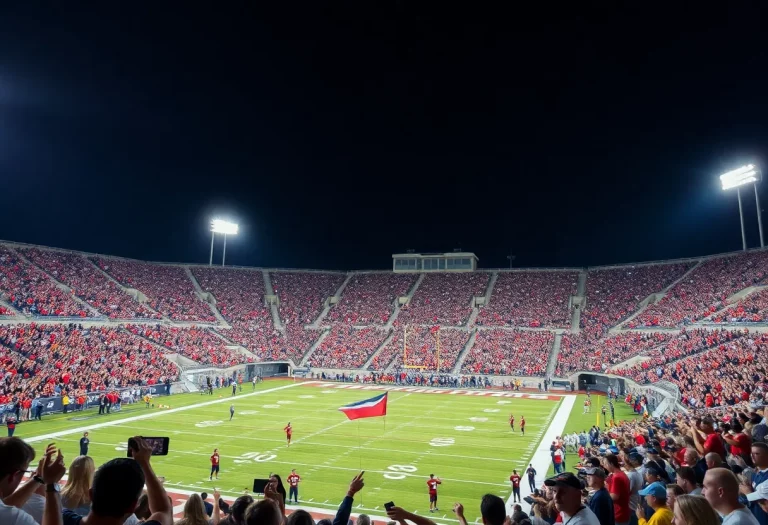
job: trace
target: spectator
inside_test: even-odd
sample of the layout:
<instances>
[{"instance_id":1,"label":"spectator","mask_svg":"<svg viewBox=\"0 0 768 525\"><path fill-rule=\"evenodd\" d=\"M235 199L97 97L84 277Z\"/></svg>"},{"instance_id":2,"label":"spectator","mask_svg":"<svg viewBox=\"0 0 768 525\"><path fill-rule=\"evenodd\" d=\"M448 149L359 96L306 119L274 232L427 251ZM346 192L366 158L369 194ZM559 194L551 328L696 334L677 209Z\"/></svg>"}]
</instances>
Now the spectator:
<instances>
[{"instance_id":1,"label":"spectator","mask_svg":"<svg viewBox=\"0 0 768 525\"><path fill-rule=\"evenodd\" d=\"M25 472L35 456L34 450L19 438L11 437L0 437L0 523L18 525L36 525L35 520L28 514L19 508L23 505L24 501L14 500L11 496L19 485ZM31 481L29 492L24 499L30 495L38 488Z\"/></svg>"},{"instance_id":2,"label":"spectator","mask_svg":"<svg viewBox=\"0 0 768 525\"><path fill-rule=\"evenodd\" d=\"M617 525L628 525L631 519L630 500L630 481L627 475L621 470L618 456L614 455L606 455L602 463L610 474L607 480L609 494L613 502L615 521Z\"/></svg>"},{"instance_id":3,"label":"spectator","mask_svg":"<svg viewBox=\"0 0 768 525\"><path fill-rule=\"evenodd\" d=\"M200 494L205 510L206 514L208 517L212 517L213 509L213 505L207 501L208 495L205 491Z\"/></svg>"},{"instance_id":4,"label":"spectator","mask_svg":"<svg viewBox=\"0 0 768 525\"><path fill-rule=\"evenodd\" d=\"M203 502L201 495L197 494L192 494L189 497L184 506L184 517L176 521L174 525L211 525L214 521L210 519Z\"/></svg>"},{"instance_id":5,"label":"spectator","mask_svg":"<svg viewBox=\"0 0 768 525\"><path fill-rule=\"evenodd\" d=\"M545 486L550 487L553 492L556 510L561 514L562 521L571 525L597 525L600 523L597 517L592 510L587 507L582 506L581 501L582 490L583 486L581 482L576 476L569 472L564 472L546 480Z\"/></svg>"},{"instance_id":6,"label":"spectator","mask_svg":"<svg viewBox=\"0 0 768 525\"><path fill-rule=\"evenodd\" d=\"M643 507L640 505L636 511L639 525L672 525L673 512L667 507L666 500L667 496L666 489L663 483L656 481L651 483L639 492L641 496L645 497L647 505L654 511L650 519L646 520Z\"/></svg>"},{"instance_id":7,"label":"spectator","mask_svg":"<svg viewBox=\"0 0 768 525\"><path fill-rule=\"evenodd\" d=\"M472 312L472 297L483 296L488 284L490 274L483 272L470 272L468 273L427 273L415 292L410 302L402 307L398 319L398 324L408 324L464 326Z\"/></svg>"},{"instance_id":8,"label":"spectator","mask_svg":"<svg viewBox=\"0 0 768 525\"><path fill-rule=\"evenodd\" d=\"M480 512L483 525L503 525L506 518L506 507L503 500L497 496L489 494L485 494L482 499L480 506ZM467 519L465 518L463 505L460 503L456 503L453 508L460 525L467 525Z\"/></svg>"},{"instance_id":9,"label":"spectator","mask_svg":"<svg viewBox=\"0 0 768 525\"><path fill-rule=\"evenodd\" d=\"M674 511L674 521L675 525L721 525L720 517L711 506L706 499L700 496L686 495L681 495L677 500Z\"/></svg>"},{"instance_id":10,"label":"spectator","mask_svg":"<svg viewBox=\"0 0 768 525\"><path fill-rule=\"evenodd\" d=\"M704 478L702 495L723 518L723 525L756 525L759 523L745 506L739 503L739 483L737 478L730 470L723 468L714 468L708 470Z\"/></svg>"},{"instance_id":11,"label":"spectator","mask_svg":"<svg viewBox=\"0 0 768 525\"><path fill-rule=\"evenodd\" d=\"M230 513L221 523L221 525L246 525L245 517L246 511L253 502L254 504L254 499L249 495L245 495L237 498L230 508ZM342 525L346 525L346 521L345 523Z\"/></svg>"},{"instance_id":12,"label":"spectator","mask_svg":"<svg viewBox=\"0 0 768 525\"><path fill-rule=\"evenodd\" d=\"M764 443L756 442L752 444L751 454L755 471L750 483L741 485L741 491L746 497L749 503L749 507L751 511L761 525L768 525L768 511L759 499L754 499L758 496L752 496L752 493L757 492L758 487L768 482L768 444Z\"/></svg>"},{"instance_id":13,"label":"spectator","mask_svg":"<svg viewBox=\"0 0 768 525\"><path fill-rule=\"evenodd\" d=\"M87 516L90 510L91 503L90 492L93 482L95 470L94 460L88 456L77 456L70 465L67 483L61 491L62 506L81 516Z\"/></svg>"},{"instance_id":14,"label":"spectator","mask_svg":"<svg viewBox=\"0 0 768 525\"><path fill-rule=\"evenodd\" d=\"M685 494L684 490L680 486L676 484L669 484L666 486L667 496L667 505L674 514L675 505L677 498Z\"/></svg>"},{"instance_id":15,"label":"spectator","mask_svg":"<svg viewBox=\"0 0 768 525\"><path fill-rule=\"evenodd\" d=\"M312 517L307 511L300 509L294 511L290 514L286 520L286 525L315 525Z\"/></svg>"},{"instance_id":16,"label":"spectator","mask_svg":"<svg viewBox=\"0 0 768 525\"><path fill-rule=\"evenodd\" d=\"M701 487L698 486L694 469L688 466L684 466L677 469L676 476L677 483L686 494L696 496L701 495L702 491Z\"/></svg>"},{"instance_id":17,"label":"spectator","mask_svg":"<svg viewBox=\"0 0 768 525\"><path fill-rule=\"evenodd\" d=\"M245 525L283 525L284 517L278 504L273 499L265 498L265 499L255 502L248 507L245 514Z\"/></svg>"},{"instance_id":18,"label":"spectator","mask_svg":"<svg viewBox=\"0 0 768 525\"><path fill-rule=\"evenodd\" d=\"M587 481L588 487L593 490L589 503L589 507L595 515L601 525L615 525L614 505L610 494L605 487L606 472L602 468L596 467L586 469Z\"/></svg>"},{"instance_id":19,"label":"spectator","mask_svg":"<svg viewBox=\"0 0 768 525\"><path fill-rule=\"evenodd\" d=\"M96 471L91 492L92 502L90 512L85 518L69 510L63 510L64 525L104 525L111 525L115 523L123 523L135 510L145 483L151 515L144 525L171 525L173 521L171 502L153 470L150 463L152 448L140 437L134 437L137 448L133 450L133 459L124 458L111 460L103 465ZM120 490L114 489L120 486Z\"/></svg>"}]
</instances>

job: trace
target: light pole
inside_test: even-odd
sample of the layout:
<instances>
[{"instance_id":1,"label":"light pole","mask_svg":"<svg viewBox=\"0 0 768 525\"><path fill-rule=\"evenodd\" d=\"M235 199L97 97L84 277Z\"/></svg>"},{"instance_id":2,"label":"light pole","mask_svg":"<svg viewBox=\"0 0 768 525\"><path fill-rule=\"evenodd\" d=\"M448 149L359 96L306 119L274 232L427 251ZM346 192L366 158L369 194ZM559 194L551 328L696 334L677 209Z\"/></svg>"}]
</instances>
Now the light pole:
<instances>
[{"instance_id":1,"label":"light pole","mask_svg":"<svg viewBox=\"0 0 768 525\"><path fill-rule=\"evenodd\" d=\"M212 237L209 261L209 266L212 266L214 241L215 234L219 233L224 235L224 247L222 259L222 266L225 266L226 244L227 235L237 235L239 228L238 224L218 219L213 219L211 222L211 227Z\"/></svg>"},{"instance_id":2,"label":"light pole","mask_svg":"<svg viewBox=\"0 0 768 525\"><path fill-rule=\"evenodd\" d=\"M761 247L764 247L764 240L761 213L759 198L756 186L757 182L761 179L761 172L753 163L728 172L720 176L723 190L736 188L738 197L740 218L743 250L747 250L742 203L740 191L740 187L749 184L753 184L755 194Z\"/></svg>"}]
</instances>

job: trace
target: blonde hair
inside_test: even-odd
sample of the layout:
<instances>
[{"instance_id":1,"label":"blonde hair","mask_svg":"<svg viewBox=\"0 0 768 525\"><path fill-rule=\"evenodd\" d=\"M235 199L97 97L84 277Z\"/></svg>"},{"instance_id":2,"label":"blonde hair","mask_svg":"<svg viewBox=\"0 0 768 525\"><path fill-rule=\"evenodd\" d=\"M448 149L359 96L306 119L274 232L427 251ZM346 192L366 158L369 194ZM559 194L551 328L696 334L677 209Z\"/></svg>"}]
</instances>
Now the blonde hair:
<instances>
[{"instance_id":1,"label":"blonde hair","mask_svg":"<svg viewBox=\"0 0 768 525\"><path fill-rule=\"evenodd\" d=\"M184 505L184 517L175 522L178 525L208 525L209 519L204 506L202 498L199 494L192 494Z\"/></svg>"},{"instance_id":2,"label":"blonde hair","mask_svg":"<svg viewBox=\"0 0 768 525\"><path fill-rule=\"evenodd\" d=\"M95 470L95 465L93 459L88 456L79 456L74 459L70 465L67 483L61 491L61 497L67 501L67 505L73 508L90 505L90 490L92 486Z\"/></svg>"},{"instance_id":3,"label":"blonde hair","mask_svg":"<svg viewBox=\"0 0 768 525\"><path fill-rule=\"evenodd\" d=\"M718 514L704 497L700 496L682 495L676 498L676 508L682 514L686 524L707 525L720 525L721 521Z\"/></svg>"}]
</instances>

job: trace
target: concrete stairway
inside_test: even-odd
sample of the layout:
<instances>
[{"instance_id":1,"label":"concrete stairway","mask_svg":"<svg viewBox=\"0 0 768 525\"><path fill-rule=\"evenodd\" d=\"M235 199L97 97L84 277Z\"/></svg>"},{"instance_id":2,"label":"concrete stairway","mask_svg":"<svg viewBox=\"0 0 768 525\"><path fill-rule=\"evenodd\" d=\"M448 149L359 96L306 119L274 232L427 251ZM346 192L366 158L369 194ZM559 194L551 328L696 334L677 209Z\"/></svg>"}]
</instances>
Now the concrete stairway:
<instances>
[{"instance_id":1,"label":"concrete stairway","mask_svg":"<svg viewBox=\"0 0 768 525\"><path fill-rule=\"evenodd\" d=\"M136 289L126 287L123 285L108 273L103 270L93 261L89 257L85 259L104 277L112 282L125 293L141 304L149 310L156 313L166 320L170 321L168 318L149 306L146 296Z\"/></svg>"},{"instance_id":2,"label":"concrete stairway","mask_svg":"<svg viewBox=\"0 0 768 525\"><path fill-rule=\"evenodd\" d=\"M279 310L277 304L270 304L269 306L274 328L282 332L285 330L279 316ZM262 274L264 281L265 291L265 295L275 295L273 286L271 282L271 279L267 270L263 270Z\"/></svg>"},{"instance_id":3,"label":"concrete stairway","mask_svg":"<svg viewBox=\"0 0 768 525\"><path fill-rule=\"evenodd\" d=\"M21 318L26 317L19 310L14 307L8 302L1 299L0 300L0 306L4 307L11 312L16 316L23 317Z\"/></svg>"},{"instance_id":4,"label":"concrete stairway","mask_svg":"<svg viewBox=\"0 0 768 525\"><path fill-rule=\"evenodd\" d=\"M727 305L698 321L708 321L717 316L730 309L738 302L748 296L765 289L768 288L768 286L750 286L728 297L725 302Z\"/></svg>"},{"instance_id":5,"label":"concrete stairway","mask_svg":"<svg viewBox=\"0 0 768 525\"><path fill-rule=\"evenodd\" d=\"M212 333L226 343L226 347L231 350L234 350L250 358L259 359L257 355L252 352L245 347L239 344L235 343L216 330L211 330L211 334Z\"/></svg>"},{"instance_id":6,"label":"concrete stairway","mask_svg":"<svg viewBox=\"0 0 768 525\"><path fill-rule=\"evenodd\" d=\"M681 277L674 281L660 292L652 294L641 302L637 311L609 331L611 333L620 332L626 324L642 313L649 305L655 304L662 300L671 289L677 284L686 278L704 262L699 260L699 262L681 276Z\"/></svg>"},{"instance_id":7,"label":"concrete stairway","mask_svg":"<svg viewBox=\"0 0 768 525\"><path fill-rule=\"evenodd\" d=\"M391 330L401 310L401 306L399 302L397 297L395 300L395 310L385 326L386 330ZM406 296L408 304L412 300L413 296L421 283L424 279L426 274L421 273L418 278Z\"/></svg>"},{"instance_id":8,"label":"concrete stairway","mask_svg":"<svg viewBox=\"0 0 768 525\"><path fill-rule=\"evenodd\" d=\"M588 275L588 271L581 271L579 275L577 287L577 295L582 297L586 295L586 284Z\"/></svg>"},{"instance_id":9,"label":"concrete stairway","mask_svg":"<svg viewBox=\"0 0 768 525\"><path fill-rule=\"evenodd\" d=\"M390 331L389 335L383 341L376 350L363 365L361 369L367 370L372 363L375 357L379 355L384 348L391 342L394 337L394 331Z\"/></svg>"},{"instance_id":10,"label":"concrete stairway","mask_svg":"<svg viewBox=\"0 0 768 525\"><path fill-rule=\"evenodd\" d=\"M62 282L60 281L47 271L41 267L33 263L22 254L20 250L9 248L8 249L14 252L22 261L39 270L51 279L59 289L66 292L73 300L82 306L91 313L94 317L107 317L106 313L101 312L73 293L71 288Z\"/></svg>"},{"instance_id":11,"label":"concrete stairway","mask_svg":"<svg viewBox=\"0 0 768 525\"><path fill-rule=\"evenodd\" d=\"M323 309L314 322L307 326L308 328L319 329L321 324L335 303L340 299L343 292L353 276L353 274L349 272L343 282L336 291L333 296L334 301L326 300L325 305Z\"/></svg>"},{"instance_id":12,"label":"concrete stairway","mask_svg":"<svg viewBox=\"0 0 768 525\"><path fill-rule=\"evenodd\" d=\"M575 334L580 332L580 319L582 314L582 310L586 307L586 284L588 276L588 272L585 270L579 273L577 285L577 291L575 296L571 297L570 303L571 309L571 324L570 331Z\"/></svg>"},{"instance_id":13,"label":"concrete stairway","mask_svg":"<svg viewBox=\"0 0 768 525\"><path fill-rule=\"evenodd\" d=\"M475 322L477 317L478 317L480 310L478 307L474 307L464 327L465 330L470 330L474 328Z\"/></svg>"},{"instance_id":14,"label":"concrete stairway","mask_svg":"<svg viewBox=\"0 0 768 525\"><path fill-rule=\"evenodd\" d=\"M210 292L204 291L188 266L184 266L184 270L194 287L197 295L200 300L206 303L220 325L229 328L231 327L222 315L216 306L216 300L214 295Z\"/></svg>"},{"instance_id":15,"label":"concrete stairway","mask_svg":"<svg viewBox=\"0 0 768 525\"><path fill-rule=\"evenodd\" d=\"M578 334L580 331L580 318L583 310L579 307L577 308L573 308L572 314L571 325L571 330L570 328L571 333Z\"/></svg>"},{"instance_id":16,"label":"concrete stairway","mask_svg":"<svg viewBox=\"0 0 768 525\"><path fill-rule=\"evenodd\" d=\"M552 350L548 362L546 372L546 377L552 377L554 374L560 350L562 338L562 334L555 334L555 338L553 344Z\"/></svg>"},{"instance_id":17,"label":"concrete stairway","mask_svg":"<svg viewBox=\"0 0 768 525\"><path fill-rule=\"evenodd\" d=\"M472 332L467 342L457 358L456 363L452 371L453 374L459 374L461 370L461 367L466 356L473 346L477 337L478 332L475 328Z\"/></svg>"},{"instance_id":18,"label":"concrete stairway","mask_svg":"<svg viewBox=\"0 0 768 525\"><path fill-rule=\"evenodd\" d=\"M490 302L492 295L493 290L498 279L498 272L492 272L485 294L485 305L487 306Z\"/></svg>"},{"instance_id":19,"label":"concrete stairway","mask_svg":"<svg viewBox=\"0 0 768 525\"><path fill-rule=\"evenodd\" d=\"M330 332L330 328L323 331L319 337L315 342L304 355L301 360L299 366L306 366L307 362L310 361L311 356L320 345Z\"/></svg>"}]
</instances>

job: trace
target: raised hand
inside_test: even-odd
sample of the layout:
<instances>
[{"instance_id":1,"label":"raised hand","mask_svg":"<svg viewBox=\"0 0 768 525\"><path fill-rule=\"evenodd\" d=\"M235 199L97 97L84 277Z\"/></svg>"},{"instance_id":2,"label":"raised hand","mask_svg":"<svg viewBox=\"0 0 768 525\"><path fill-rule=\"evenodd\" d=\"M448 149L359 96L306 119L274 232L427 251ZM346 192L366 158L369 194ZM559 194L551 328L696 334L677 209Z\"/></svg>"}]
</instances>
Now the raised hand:
<instances>
[{"instance_id":1,"label":"raised hand","mask_svg":"<svg viewBox=\"0 0 768 525\"><path fill-rule=\"evenodd\" d=\"M348 493L347 493L351 498L364 487L364 478L363 480L364 471L361 471L358 475L354 477L350 483Z\"/></svg>"}]
</instances>

